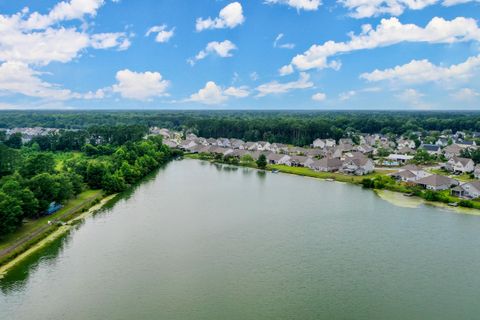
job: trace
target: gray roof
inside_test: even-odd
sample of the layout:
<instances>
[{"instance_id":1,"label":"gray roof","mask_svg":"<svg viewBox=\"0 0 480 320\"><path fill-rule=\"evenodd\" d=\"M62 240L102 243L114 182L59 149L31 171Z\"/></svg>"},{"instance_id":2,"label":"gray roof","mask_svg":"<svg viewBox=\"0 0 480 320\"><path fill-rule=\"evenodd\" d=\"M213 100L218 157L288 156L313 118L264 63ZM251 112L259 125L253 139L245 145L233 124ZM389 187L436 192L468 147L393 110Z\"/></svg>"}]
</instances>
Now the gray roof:
<instances>
[{"instance_id":1,"label":"gray roof","mask_svg":"<svg viewBox=\"0 0 480 320\"><path fill-rule=\"evenodd\" d=\"M457 180L441 175L434 174L418 180L417 182L418 184L434 186L447 186L456 185L458 184Z\"/></svg>"}]
</instances>

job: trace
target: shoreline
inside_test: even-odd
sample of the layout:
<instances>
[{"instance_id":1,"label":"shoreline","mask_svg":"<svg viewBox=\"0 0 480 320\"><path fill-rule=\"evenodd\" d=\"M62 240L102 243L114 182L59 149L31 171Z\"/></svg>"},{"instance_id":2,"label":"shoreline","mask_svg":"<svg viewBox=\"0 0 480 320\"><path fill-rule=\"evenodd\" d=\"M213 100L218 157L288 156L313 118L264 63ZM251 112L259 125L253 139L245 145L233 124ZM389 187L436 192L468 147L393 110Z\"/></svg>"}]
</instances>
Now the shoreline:
<instances>
[{"instance_id":1,"label":"shoreline","mask_svg":"<svg viewBox=\"0 0 480 320\"><path fill-rule=\"evenodd\" d=\"M59 226L58 228L41 239L30 245L27 249L16 256L2 265L0 265L0 280L13 268L19 263L30 256L43 248L47 246L52 242L64 235L74 227L78 222L82 221L91 216L101 209L102 209L104 205L115 198L118 194L114 194L102 198L99 203L95 204L86 211L74 216L63 225Z\"/></svg>"}]
</instances>

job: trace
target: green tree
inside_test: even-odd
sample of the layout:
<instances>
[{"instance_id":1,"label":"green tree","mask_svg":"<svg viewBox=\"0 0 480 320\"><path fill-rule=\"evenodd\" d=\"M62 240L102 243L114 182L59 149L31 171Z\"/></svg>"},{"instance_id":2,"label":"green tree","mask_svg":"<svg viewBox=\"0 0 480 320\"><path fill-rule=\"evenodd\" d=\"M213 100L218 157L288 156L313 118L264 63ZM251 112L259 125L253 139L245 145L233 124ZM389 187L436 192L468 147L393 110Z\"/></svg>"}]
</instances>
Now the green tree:
<instances>
[{"instance_id":1,"label":"green tree","mask_svg":"<svg viewBox=\"0 0 480 320\"><path fill-rule=\"evenodd\" d=\"M108 193L110 194L124 191L127 187L125 181L119 172L115 172L116 173L112 174L109 173L105 175L102 182L103 190Z\"/></svg>"},{"instance_id":2,"label":"green tree","mask_svg":"<svg viewBox=\"0 0 480 320\"><path fill-rule=\"evenodd\" d=\"M104 163L96 161L89 161L87 167L85 180L86 182L91 188L96 189L101 189L102 185L103 177L106 175L107 171L106 165Z\"/></svg>"},{"instance_id":3,"label":"green tree","mask_svg":"<svg viewBox=\"0 0 480 320\"><path fill-rule=\"evenodd\" d=\"M258 168L263 169L265 169L267 165L267 160L265 155L263 154L261 154L256 162Z\"/></svg>"},{"instance_id":4,"label":"green tree","mask_svg":"<svg viewBox=\"0 0 480 320\"><path fill-rule=\"evenodd\" d=\"M22 140L22 134L20 133L15 133L11 135L10 135L8 139L5 141L5 145L6 145L11 148L18 149L20 149L22 146L23 145Z\"/></svg>"},{"instance_id":5,"label":"green tree","mask_svg":"<svg viewBox=\"0 0 480 320\"><path fill-rule=\"evenodd\" d=\"M52 174L55 170L54 171L55 162L53 157L51 154L43 153L36 153L29 156L25 161L20 170L21 175L26 178L29 178L42 173L47 173Z\"/></svg>"},{"instance_id":6,"label":"green tree","mask_svg":"<svg viewBox=\"0 0 480 320\"><path fill-rule=\"evenodd\" d=\"M23 219L21 204L19 200L13 197L9 196L3 192L0 192L0 237L1 237L13 231L18 228L21 224Z\"/></svg>"}]
</instances>

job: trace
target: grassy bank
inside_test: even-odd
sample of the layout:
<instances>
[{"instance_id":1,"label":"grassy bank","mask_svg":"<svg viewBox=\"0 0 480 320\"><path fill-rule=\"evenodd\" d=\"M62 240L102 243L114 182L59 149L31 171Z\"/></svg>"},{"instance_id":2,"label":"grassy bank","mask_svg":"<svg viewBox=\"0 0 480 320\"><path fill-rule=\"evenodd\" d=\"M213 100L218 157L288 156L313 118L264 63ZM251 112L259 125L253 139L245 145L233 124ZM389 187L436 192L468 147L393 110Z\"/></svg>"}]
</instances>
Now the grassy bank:
<instances>
[{"instance_id":1,"label":"grassy bank","mask_svg":"<svg viewBox=\"0 0 480 320\"><path fill-rule=\"evenodd\" d=\"M92 205L88 210L83 209L70 216L69 214L70 219L66 221L65 225L57 226L44 235L43 238L32 241L30 245L20 252L20 251L14 256L10 257L10 259L3 261L3 264L0 264L0 279L12 268L17 264L37 251L45 247L65 234L78 222L84 219L103 207L107 202L113 199L117 195L111 195L104 198L100 202L95 201L96 204Z\"/></svg>"},{"instance_id":2,"label":"grassy bank","mask_svg":"<svg viewBox=\"0 0 480 320\"><path fill-rule=\"evenodd\" d=\"M347 175L335 172L321 172L313 170L308 168L302 167L292 167L284 165L270 165L266 168L272 170L277 170L284 173L292 174L311 177L323 179L332 179L341 182L345 182L357 184L360 184L364 178L374 178L380 175L385 175L393 171L388 170L378 170L370 174L362 176L357 176Z\"/></svg>"},{"instance_id":3,"label":"grassy bank","mask_svg":"<svg viewBox=\"0 0 480 320\"><path fill-rule=\"evenodd\" d=\"M59 228L58 224L48 225L48 221L56 221L67 222L100 201L104 195L102 190L88 190L78 195L75 199L73 199L67 202L63 208L54 214L33 220L27 220L19 230L4 237L0 242L0 265L7 263L27 250L38 242L54 232Z\"/></svg>"}]
</instances>

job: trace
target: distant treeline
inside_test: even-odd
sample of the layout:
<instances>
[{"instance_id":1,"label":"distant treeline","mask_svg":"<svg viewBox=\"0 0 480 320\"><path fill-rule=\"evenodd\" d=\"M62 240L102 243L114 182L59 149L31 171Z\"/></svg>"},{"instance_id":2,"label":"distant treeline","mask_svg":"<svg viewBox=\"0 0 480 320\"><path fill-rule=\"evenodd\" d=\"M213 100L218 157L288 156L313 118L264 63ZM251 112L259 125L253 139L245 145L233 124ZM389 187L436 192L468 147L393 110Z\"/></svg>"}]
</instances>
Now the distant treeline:
<instances>
[{"instance_id":1,"label":"distant treeline","mask_svg":"<svg viewBox=\"0 0 480 320\"><path fill-rule=\"evenodd\" d=\"M396 134L403 134L415 131L440 131L447 130L480 131L480 112L422 112L350 111L321 112L307 111L85 111L81 112L75 111L60 112L48 111L39 112L35 111L5 111L0 113L0 128L44 126L45 127L78 129L93 126L136 125L164 127L172 129L193 132L204 137L217 137L238 138L255 141L262 140L303 145L309 144L316 138L332 138L337 139L349 132Z\"/></svg>"}]
</instances>

